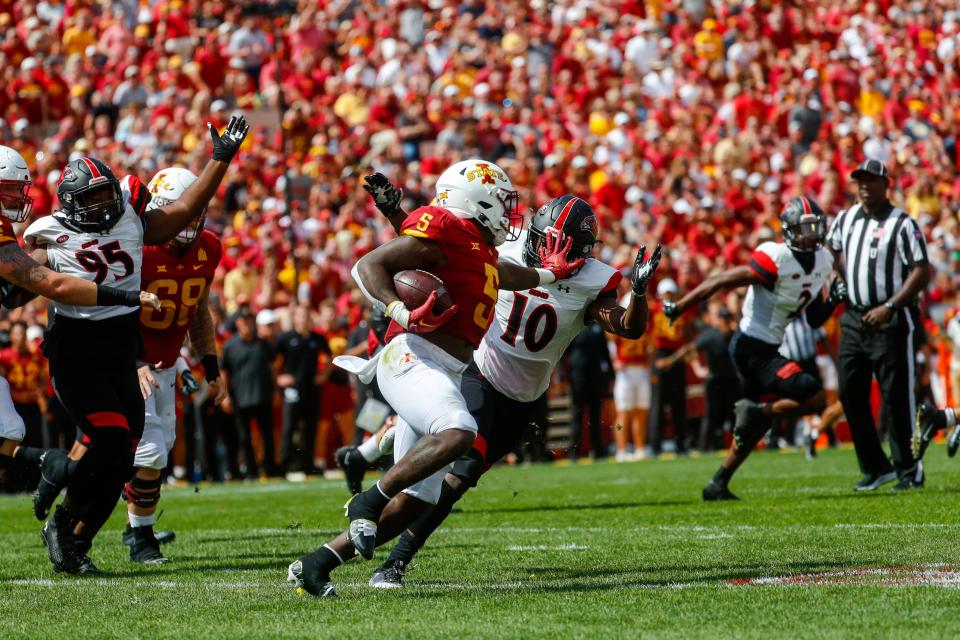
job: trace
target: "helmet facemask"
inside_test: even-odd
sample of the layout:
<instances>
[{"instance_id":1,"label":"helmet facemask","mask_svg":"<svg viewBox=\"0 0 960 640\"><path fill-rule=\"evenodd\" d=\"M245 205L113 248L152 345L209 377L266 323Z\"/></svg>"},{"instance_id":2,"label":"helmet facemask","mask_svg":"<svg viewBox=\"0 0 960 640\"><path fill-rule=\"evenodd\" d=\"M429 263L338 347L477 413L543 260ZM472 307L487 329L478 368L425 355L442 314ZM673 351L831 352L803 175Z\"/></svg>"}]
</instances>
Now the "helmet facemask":
<instances>
[{"instance_id":1,"label":"helmet facemask","mask_svg":"<svg viewBox=\"0 0 960 640\"><path fill-rule=\"evenodd\" d=\"M32 208L33 198L28 194L32 181L10 180L0 179L0 213L13 223L22 223L28 218Z\"/></svg>"},{"instance_id":2,"label":"helmet facemask","mask_svg":"<svg viewBox=\"0 0 960 640\"><path fill-rule=\"evenodd\" d=\"M826 234L826 225L823 217L813 214L804 214L797 223L783 225L783 231L784 241L791 250L804 253L816 251L824 242Z\"/></svg>"},{"instance_id":3,"label":"helmet facemask","mask_svg":"<svg viewBox=\"0 0 960 640\"><path fill-rule=\"evenodd\" d=\"M64 193L60 196L62 200L62 211L72 225L83 231L104 233L110 230L119 220L123 213L124 202L119 183L104 178L94 178L90 185L78 190Z\"/></svg>"}]
</instances>

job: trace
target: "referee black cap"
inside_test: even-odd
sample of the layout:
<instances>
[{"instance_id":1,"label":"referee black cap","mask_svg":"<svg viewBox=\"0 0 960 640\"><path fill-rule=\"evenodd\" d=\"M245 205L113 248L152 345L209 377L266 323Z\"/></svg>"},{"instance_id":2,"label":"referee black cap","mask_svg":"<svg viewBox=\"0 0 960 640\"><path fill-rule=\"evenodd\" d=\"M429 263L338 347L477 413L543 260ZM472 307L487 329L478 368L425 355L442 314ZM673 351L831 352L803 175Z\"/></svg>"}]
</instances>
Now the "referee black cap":
<instances>
[{"instance_id":1,"label":"referee black cap","mask_svg":"<svg viewBox=\"0 0 960 640\"><path fill-rule=\"evenodd\" d=\"M888 170L886 166L882 161L875 159L867 159L860 164L856 170L851 173L851 178L855 180L870 175L884 178L888 178Z\"/></svg>"}]
</instances>

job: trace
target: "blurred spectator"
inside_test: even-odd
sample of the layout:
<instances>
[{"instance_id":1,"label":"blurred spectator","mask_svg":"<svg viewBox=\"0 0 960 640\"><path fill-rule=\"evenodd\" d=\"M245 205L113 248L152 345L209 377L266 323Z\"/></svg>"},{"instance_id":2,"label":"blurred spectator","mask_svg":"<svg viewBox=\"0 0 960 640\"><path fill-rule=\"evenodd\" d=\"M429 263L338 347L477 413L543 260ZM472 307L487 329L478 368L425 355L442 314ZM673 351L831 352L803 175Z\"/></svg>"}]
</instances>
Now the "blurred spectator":
<instances>
[{"instance_id":1,"label":"blurred spectator","mask_svg":"<svg viewBox=\"0 0 960 640\"><path fill-rule=\"evenodd\" d=\"M589 432L590 451L595 459L605 458L607 454L603 441L601 410L603 399L607 396L613 372L613 367L604 333L598 324L590 324L571 343L567 351L571 397L571 412L572 422L569 452L570 458L575 460L583 453L580 448L585 418Z\"/></svg>"},{"instance_id":2,"label":"blurred spectator","mask_svg":"<svg viewBox=\"0 0 960 640\"><path fill-rule=\"evenodd\" d=\"M657 303L651 308L652 324L651 338L655 356L651 377L652 388L649 427L651 448L654 455L659 455L663 449L666 410L669 405L676 453L685 453L687 449L686 376L686 363L669 358L692 338L692 321L689 314L672 322L663 314L662 305L663 301L674 301L678 299L679 288L674 280L667 278L659 282L657 288Z\"/></svg>"}]
</instances>

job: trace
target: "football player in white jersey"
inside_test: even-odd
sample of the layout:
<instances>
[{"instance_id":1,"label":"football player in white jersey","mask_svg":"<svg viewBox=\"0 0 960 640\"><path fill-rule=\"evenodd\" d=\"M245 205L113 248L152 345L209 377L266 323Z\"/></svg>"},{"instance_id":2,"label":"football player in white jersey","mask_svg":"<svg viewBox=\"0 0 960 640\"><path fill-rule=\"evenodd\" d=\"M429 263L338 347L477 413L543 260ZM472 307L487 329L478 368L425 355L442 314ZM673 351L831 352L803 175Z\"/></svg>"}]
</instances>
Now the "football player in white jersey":
<instances>
[{"instance_id":1,"label":"football player in white jersey","mask_svg":"<svg viewBox=\"0 0 960 640\"><path fill-rule=\"evenodd\" d=\"M529 229L501 246L499 263L539 268L541 252L551 235L572 239L567 260L587 258L582 268L569 279L523 291L501 291L495 307L495 316L462 379L461 390L478 425L478 434L470 451L457 461L445 476L438 503L405 530L384 563L374 573L369 583L376 588L394 588L402 586L403 573L415 554L449 514L454 505L492 465L517 447L529 424L537 419L538 401L548 388L554 369L571 341L591 322L597 322L604 330L633 340L642 336L647 326L646 286L660 262L660 247L645 261L645 247L639 250L631 273L633 293L626 309L617 302L617 287L622 278L618 270L590 256L598 236L598 220L590 204L577 197L566 195L545 203L531 219ZM370 177L368 181L382 184L385 178Z\"/></svg>"},{"instance_id":2,"label":"football player in white jersey","mask_svg":"<svg viewBox=\"0 0 960 640\"><path fill-rule=\"evenodd\" d=\"M151 305L158 302L153 294L124 291L53 271L40 265L23 251L18 243L13 225L23 223L28 219L32 206L32 198L29 193L32 182L26 161L15 149L0 145L0 238L0 299L6 308L16 307L24 293L38 294L59 302L92 307L99 304L124 305L132 309L143 304ZM0 476L15 463L36 466L44 450L19 445L25 434L24 422L15 411L6 379L0 377Z\"/></svg>"},{"instance_id":3,"label":"football player in white jersey","mask_svg":"<svg viewBox=\"0 0 960 640\"><path fill-rule=\"evenodd\" d=\"M139 328L139 313L118 306L90 308L57 303L42 347L48 358L54 389L88 449L69 473L66 498L41 530L54 570L73 573L92 569L87 554L94 537L110 515L125 484L133 475L133 455L143 431L145 411L136 368L143 349ZM143 246L167 243L205 209L246 135L248 128L243 118L234 115L222 136L208 124L213 144L213 156L197 180L177 200L159 208L149 208L150 192L134 175L118 180L107 166L96 159L84 157L71 161L63 171L57 187L61 209L31 225L24 235L38 262L98 283L108 280L119 288L139 292Z\"/></svg>"},{"instance_id":4,"label":"football player in white jersey","mask_svg":"<svg viewBox=\"0 0 960 640\"><path fill-rule=\"evenodd\" d=\"M797 417L822 411L825 406L825 395L819 380L779 353L787 324L805 310L810 327L819 328L832 313L837 301L836 296L824 295L825 287L833 270L833 257L823 246L826 229L825 215L816 203L805 197L790 199L780 216L784 242L765 242L754 251L749 264L732 268L710 277L675 303L665 303L663 312L672 320L719 292L748 285L739 329L731 342L731 354L746 396L735 404L734 445L714 476L701 493L705 501L738 499L727 487L730 479L771 425L773 417Z\"/></svg>"}]
</instances>

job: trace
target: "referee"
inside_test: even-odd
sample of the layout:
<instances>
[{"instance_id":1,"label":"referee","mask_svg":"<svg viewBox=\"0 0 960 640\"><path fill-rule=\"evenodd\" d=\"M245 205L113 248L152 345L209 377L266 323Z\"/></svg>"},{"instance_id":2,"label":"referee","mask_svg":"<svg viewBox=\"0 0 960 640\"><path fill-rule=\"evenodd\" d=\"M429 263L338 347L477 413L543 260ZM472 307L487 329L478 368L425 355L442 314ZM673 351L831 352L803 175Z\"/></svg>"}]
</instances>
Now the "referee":
<instances>
[{"instance_id":1,"label":"referee","mask_svg":"<svg viewBox=\"0 0 960 640\"><path fill-rule=\"evenodd\" d=\"M916 222L888 200L886 194L889 183L887 166L879 160L867 159L850 175L857 183L860 203L840 213L828 232L828 244L837 258L837 269L843 274L848 296L847 308L840 321L841 339L838 357L840 399L850 427L863 477L853 488L858 491L871 491L896 480L895 491L922 487L924 482L923 466L912 456L910 444L916 410L914 333L918 320L917 299L930 279L930 270L924 237ZM884 452L871 411L870 398L872 380L875 375L879 384L882 398L881 417L889 427L891 462Z\"/></svg>"}]
</instances>

